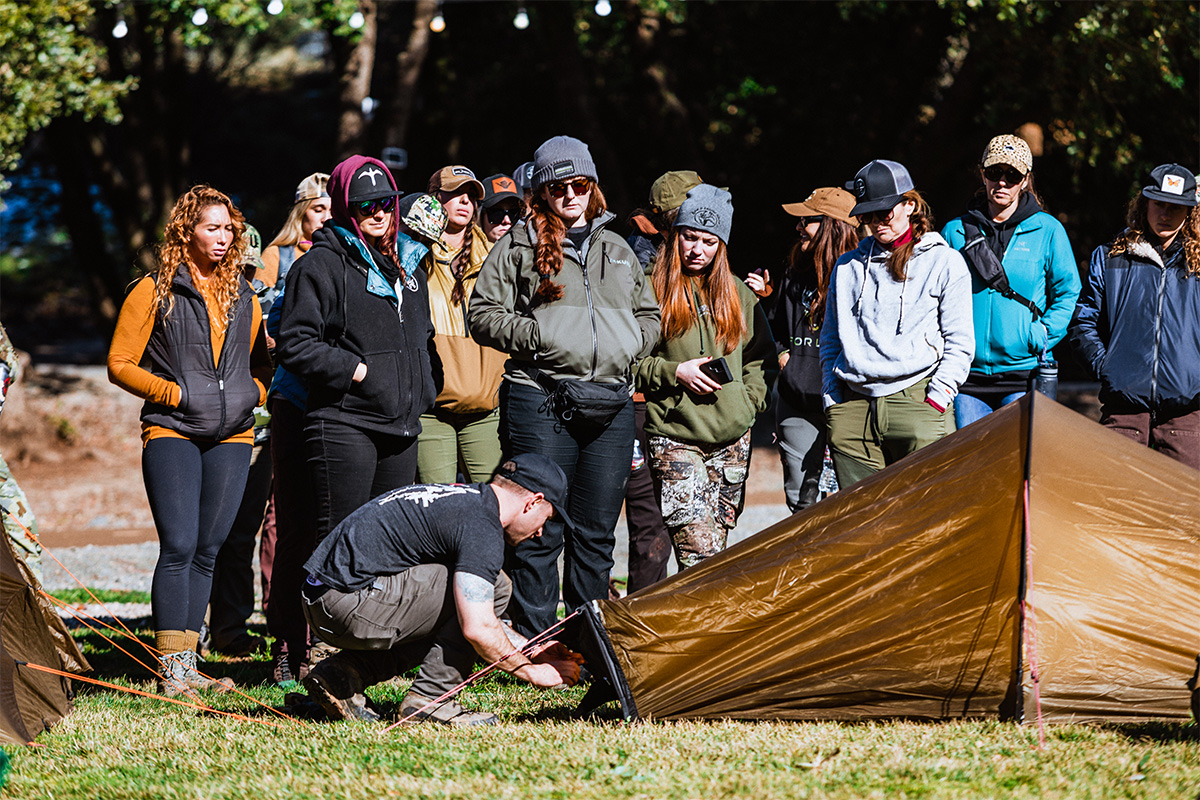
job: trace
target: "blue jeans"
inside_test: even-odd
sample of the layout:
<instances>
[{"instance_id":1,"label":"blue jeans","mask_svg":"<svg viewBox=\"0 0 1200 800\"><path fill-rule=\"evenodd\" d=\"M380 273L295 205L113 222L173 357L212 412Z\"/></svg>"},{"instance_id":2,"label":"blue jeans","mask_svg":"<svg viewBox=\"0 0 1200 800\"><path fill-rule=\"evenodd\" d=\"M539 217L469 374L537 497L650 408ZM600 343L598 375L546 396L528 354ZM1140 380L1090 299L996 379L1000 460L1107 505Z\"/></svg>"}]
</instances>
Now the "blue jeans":
<instances>
[{"instance_id":1,"label":"blue jeans","mask_svg":"<svg viewBox=\"0 0 1200 800\"><path fill-rule=\"evenodd\" d=\"M959 392L954 401L954 409L956 428L961 429L991 413L999 408L1024 396L1026 392L1022 391L1002 396L999 400L986 400Z\"/></svg>"},{"instance_id":2,"label":"blue jeans","mask_svg":"<svg viewBox=\"0 0 1200 800\"><path fill-rule=\"evenodd\" d=\"M558 556L565 553L562 595L569 613L594 599L607 598L615 541L614 529L618 521L631 465L635 424L633 398L605 428L578 422L563 423L550 411L547 394L539 388L505 381L500 389L501 441L508 456L534 451L554 460L563 470L569 483L568 514L578 527L568 530L560 520L547 521L541 537L529 539L508 550L505 569L514 584L509 610L514 628L525 636L535 635L556 623L559 592Z\"/></svg>"}]
</instances>

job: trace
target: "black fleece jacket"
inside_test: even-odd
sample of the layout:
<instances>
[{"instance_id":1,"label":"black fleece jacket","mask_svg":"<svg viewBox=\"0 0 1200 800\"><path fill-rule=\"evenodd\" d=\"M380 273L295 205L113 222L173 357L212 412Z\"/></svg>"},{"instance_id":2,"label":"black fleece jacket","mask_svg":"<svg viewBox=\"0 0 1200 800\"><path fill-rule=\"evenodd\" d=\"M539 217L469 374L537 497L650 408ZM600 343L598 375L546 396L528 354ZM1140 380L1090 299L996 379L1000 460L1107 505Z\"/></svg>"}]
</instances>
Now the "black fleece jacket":
<instances>
[{"instance_id":1,"label":"black fleece jacket","mask_svg":"<svg viewBox=\"0 0 1200 800\"><path fill-rule=\"evenodd\" d=\"M420 431L419 415L432 408L437 392L433 373L436 357L431 344L434 332L430 314L427 285L422 270L401 279L399 309L396 299L368 291L367 253L354 245L353 234L329 224L315 233L313 247L296 262L288 275L276 354L279 363L304 380L308 388L307 416L335 420L362 430L414 438ZM367 374L362 382L353 384L352 377L359 362L366 364Z\"/></svg>"}]
</instances>

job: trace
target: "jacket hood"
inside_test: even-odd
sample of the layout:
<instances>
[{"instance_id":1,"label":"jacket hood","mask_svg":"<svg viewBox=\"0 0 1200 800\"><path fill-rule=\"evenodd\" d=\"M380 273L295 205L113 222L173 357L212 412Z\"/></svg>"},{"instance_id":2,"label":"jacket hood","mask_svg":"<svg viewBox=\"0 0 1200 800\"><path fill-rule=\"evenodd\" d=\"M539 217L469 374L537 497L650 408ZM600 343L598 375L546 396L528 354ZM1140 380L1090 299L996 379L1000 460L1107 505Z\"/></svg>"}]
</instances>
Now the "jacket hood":
<instances>
[{"instance_id":1,"label":"jacket hood","mask_svg":"<svg viewBox=\"0 0 1200 800\"><path fill-rule=\"evenodd\" d=\"M994 231L1000 229L1015 228L1021 223L1044 210L1031 193L1023 192L1018 201L1018 207L1010 217L1001 223L995 223L987 214L988 207L986 198L978 195L972 198L967 207L967 214L975 224L983 230Z\"/></svg>"},{"instance_id":2,"label":"jacket hood","mask_svg":"<svg viewBox=\"0 0 1200 800\"><path fill-rule=\"evenodd\" d=\"M870 258L882 258L892 251L886 246L877 242L873 236L868 236L861 241L855 251L851 251L856 259L864 263ZM913 250L914 254L927 250L934 247L948 244L941 234L934 231L929 231L916 243Z\"/></svg>"},{"instance_id":3,"label":"jacket hood","mask_svg":"<svg viewBox=\"0 0 1200 800\"><path fill-rule=\"evenodd\" d=\"M349 210L348 195L352 177L359 168L367 164L376 165L387 178L392 189L396 190L397 186L389 169L377 159L361 155L353 155L341 162L331 171L327 187L330 198L332 219L340 226L352 232L361 239L363 235L355 217ZM394 205L392 215L396 213Z\"/></svg>"}]
</instances>

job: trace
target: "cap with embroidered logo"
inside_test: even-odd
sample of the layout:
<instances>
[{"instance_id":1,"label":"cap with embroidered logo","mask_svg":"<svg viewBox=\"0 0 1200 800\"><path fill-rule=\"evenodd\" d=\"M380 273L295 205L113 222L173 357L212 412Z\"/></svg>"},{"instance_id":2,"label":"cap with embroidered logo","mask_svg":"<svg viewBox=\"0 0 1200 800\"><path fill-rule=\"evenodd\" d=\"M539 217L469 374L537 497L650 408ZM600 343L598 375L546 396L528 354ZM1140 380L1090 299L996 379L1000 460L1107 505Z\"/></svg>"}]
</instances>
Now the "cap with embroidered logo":
<instances>
[{"instance_id":1,"label":"cap with embroidered logo","mask_svg":"<svg viewBox=\"0 0 1200 800\"><path fill-rule=\"evenodd\" d=\"M845 188L856 196L856 204L850 211L851 216L860 216L870 212L890 209L900 202L905 192L913 190L914 186L909 172L901 163L879 159L870 162L858 171L854 180L845 184Z\"/></svg>"},{"instance_id":2,"label":"cap with embroidered logo","mask_svg":"<svg viewBox=\"0 0 1200 800\"><path fill-rule=\"evenodd\" d=\"M445 166L433 174L429 181L427 191L431 193L439 191L450 192L457 192L462 186L467 186L477 202L484 197L484 186L476 177L473 171L464 166L458 165Z\"/></svg>"},{"instance_id":3,"label":"cap with embroidered logo","mask_svg":"<svg viewBox=\"0 0 1200 800\"><path fill-rule=\"evenodd\" d=\"M385 167L381 163L372 160L359 166L350 179L347 195L347 203L363 202L401 195L399 191L393 188L393 182Z\"/></svg>"},{"instance_id":4,"label":"cap with embroidered logo","mask_svg":"<svg viewBox=\"0 0 1200 800\"><path fill-rule=\"evenodd\" d=\"M517 184L510 176L498 174L486 178L484 182L484 195L480 204L481 208L485 210L509 198L516 200L519 204L522 199Z\"/></svg>"},{"instance_id":5,"label":"cap with embroidered logo","mask_svg":"<svg viewBox=\"0 0 1200 800\"><path fill-rule=\"evenodd\" d=\"M1033 164L1031 148L1023 139L1014 135L1006 134L997 136L990 140L981 159L981 168L985 169L996 164L1003 164L1014 168L1023 175L1027 175L1032 169Z\"/></svg>"},{"instance_id":6,"label":"cap with embroidered logo","mask_svg":"<svg viewBox=\"0 0 1200 800\"><path fill-rule=\"evenodd\" d=\"M1180 165L1173 163L1158 166L1151 171L1148 185L1143 188L1142 195L1149 199L1164 203L1193 207L1197 205L1197 182L1193 173Z\"/></svg>"}]
</instances>

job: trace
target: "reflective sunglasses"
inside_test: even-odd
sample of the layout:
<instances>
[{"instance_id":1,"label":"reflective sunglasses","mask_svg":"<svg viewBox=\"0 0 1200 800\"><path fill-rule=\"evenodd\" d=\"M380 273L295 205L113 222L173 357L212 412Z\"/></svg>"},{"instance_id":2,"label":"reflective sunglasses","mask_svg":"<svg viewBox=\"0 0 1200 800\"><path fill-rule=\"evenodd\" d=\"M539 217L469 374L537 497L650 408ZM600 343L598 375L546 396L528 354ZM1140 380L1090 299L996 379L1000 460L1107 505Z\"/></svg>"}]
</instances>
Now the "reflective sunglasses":
<instances>
[{"instance_id":1,"label":"reflective sunglasses","mask_svg":"<svg viewBox=\"0 0 1200 800\"><path fill-rule=\"evenodd\" d=\"M366 217L373 216L380 210L386 213L391 211L395 204L396 198L393 196L374 200L358 202L353 204L353 209L359 214Z\"/></svg>"},{"instance_id":2,"label":"reflective sunglasses","mask_svg":"<svg viewBox=\"0 0 1200 800\"><path fill-rule=\"evenodd\" d=\"M1024 177L1020 172L1013 168L1005 165L996 164L988 167L984 170L984 175L987 180L994 183L998 183L1002 181L1010 185L1015 185L1021 182Z\"/></svg>"},{"instance_id":3,"label":"reflective sunglasses","mask_svg":"<svg viewBox=\"0 0 1200 800\"><path fill-rule=\"evenodd\" d=\"M488 220L491 225L498 225L507 220L514 223L519 217L516 209L504 207L494 207L487 210L485 214Z\"/></svg>"},{"instance_id":4,"label":"reflective sunglasses","mask_svg":"<svg viewBox=\"0 0 1200 800\"><path fill-rule=\"evenodd\" d=\"M567 181L550 183L547 185L551 196L555 198L561 198L565 196L568 187L572 189L575 196L580 196L589 192L591 188L591 179L584 177Z\"/></svg>"}]
</instances>

